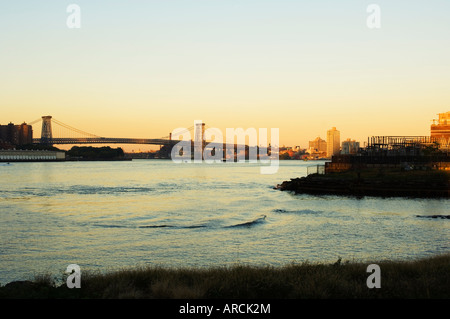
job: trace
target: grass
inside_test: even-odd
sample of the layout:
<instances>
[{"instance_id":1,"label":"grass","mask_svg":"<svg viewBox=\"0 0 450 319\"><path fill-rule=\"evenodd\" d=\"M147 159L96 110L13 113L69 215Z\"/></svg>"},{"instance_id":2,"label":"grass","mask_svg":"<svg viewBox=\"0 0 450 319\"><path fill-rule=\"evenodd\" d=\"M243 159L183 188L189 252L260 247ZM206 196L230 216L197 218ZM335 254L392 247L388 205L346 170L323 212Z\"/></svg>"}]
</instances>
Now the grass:
<instances>
[{"instance_id":1,"label":"grass","mask_svg":"<svg viewBox=\"0 0 450 319\"><path fill-rule=\"evenodd\" d=\"M367 273L367 266L371 263L351 262L338 262L331 264L313 264L308 262L277 267L261 267L237 265L230 267L214 267L206 269L182 268L176 269L157 267L126 269L104 274L93 272L82 272L81 289L68 289L65 283L57 286L52 280L50 275L41 275L30 281L10 284L0 287L0 298L93 299L262 299L378 299L400 298L405 299L450 299L450 254L446 254L414 261L388 261L372 262L379 265L381 270L381 288L368 288L366 282L371 273Z\"/></svg>"}]
</instances>

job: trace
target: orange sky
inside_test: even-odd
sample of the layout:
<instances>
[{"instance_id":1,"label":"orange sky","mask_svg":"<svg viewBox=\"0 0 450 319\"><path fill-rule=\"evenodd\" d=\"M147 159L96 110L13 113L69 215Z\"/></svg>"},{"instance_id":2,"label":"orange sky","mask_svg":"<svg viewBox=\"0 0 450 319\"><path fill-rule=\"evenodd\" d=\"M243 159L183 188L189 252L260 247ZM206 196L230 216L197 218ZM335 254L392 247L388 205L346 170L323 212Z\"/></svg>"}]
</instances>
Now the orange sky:
<instances>
[{"instance_id":1,"label":"orange sky","mask_svg":"<svg viewBox=\"0 0 450 319\"><path fill-rule=\"evenodd\" d=\"M410 1L407 7L397 2L380 1L382 29L368 29L366 6L350 0L339 2L321 0L307 4L296 1L178 1L121 2L80 1L82 24L80 29L67 29L65 6L54 2L39 4L20 1L0 3L0 86L1 124L30 122L44 115L51 115L58 120L82 130L106 137L157 138L168 135L175 128L192 126L196 119L225 132L226 127L280 128L280 145L308 147L307 142L319 136L325 139L327 129L334 127L341 131L341 140L351 138L364 142L371 135L428 135L431 122L437 113L449 111L450 91L450 37L449 2L437 1L428 2ZM144 150L145 146L131 145L126 150Z\"/></svg>"}]
</instances>

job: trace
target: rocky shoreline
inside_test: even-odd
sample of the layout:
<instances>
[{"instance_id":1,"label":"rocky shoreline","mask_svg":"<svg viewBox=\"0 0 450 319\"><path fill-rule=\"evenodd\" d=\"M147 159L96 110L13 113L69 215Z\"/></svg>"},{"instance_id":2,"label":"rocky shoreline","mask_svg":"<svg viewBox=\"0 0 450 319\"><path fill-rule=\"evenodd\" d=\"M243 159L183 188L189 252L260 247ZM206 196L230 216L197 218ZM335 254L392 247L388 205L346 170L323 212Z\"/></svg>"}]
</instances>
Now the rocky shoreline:
<instances>
[{"instance_id":1,"label":"rocky shoreline","mask_svg":"<svg viewBox=\"0 0 450 319\"><path fill-rule=\"evenodd\" d=\"M389 197L439 198L450 198L450 172L385 172L381 173L365 172L347 172L343 173L333 173L321 175L317 174L312 174L305 177L297 178L292 179L276 186L276 189L283 191L291 191L298 194L337 195L354 196L361 197L366 196Z\"/></svg>"}]
</instances>

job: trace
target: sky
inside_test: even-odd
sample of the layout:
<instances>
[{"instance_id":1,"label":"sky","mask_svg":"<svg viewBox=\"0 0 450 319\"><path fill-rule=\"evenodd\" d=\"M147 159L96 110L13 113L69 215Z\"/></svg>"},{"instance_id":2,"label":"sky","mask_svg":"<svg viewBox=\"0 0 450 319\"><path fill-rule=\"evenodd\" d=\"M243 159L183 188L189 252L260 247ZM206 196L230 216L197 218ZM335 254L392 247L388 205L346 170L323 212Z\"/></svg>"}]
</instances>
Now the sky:
<instances>
[{"instance_id":1,"label":"sky","mask_svg":"<svg viewBox=\"0 0 450 319\"><path fill-rule=\"evenodd\" d=\"M44 115L51 115L58 120L77 128L103 137L160 138L180 127L191 127L196 119L225 132L227 128L279 128L281 145L308 147L308 142L319 136L325 139L327 130L335 126L340 131L341 141L350 138L363 142L373 135L429 135L432 119L450 110L450 0L370 0L312 1L290 0L73 0L0 1L0 124L30 122ZM80 28L68 28L67 21L70 15L66 10L71 3L80 7ZM366 21L373 13L366 10L370 4L378 4L380 28L369 28ZM144 146L131 145L126 150L144 149Z\"/></svg>"}]
</instances>

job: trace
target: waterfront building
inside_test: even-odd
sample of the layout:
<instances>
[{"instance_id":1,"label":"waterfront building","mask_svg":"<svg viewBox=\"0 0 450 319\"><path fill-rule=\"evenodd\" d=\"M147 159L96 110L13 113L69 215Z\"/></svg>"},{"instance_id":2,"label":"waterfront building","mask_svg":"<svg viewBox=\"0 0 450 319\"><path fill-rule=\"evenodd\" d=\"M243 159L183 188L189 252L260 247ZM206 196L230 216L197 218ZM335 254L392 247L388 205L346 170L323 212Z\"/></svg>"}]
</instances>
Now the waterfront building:
<instances>
[{"instance_id":1,"label":"waterfront building","mask_svg":"<svg viewBox=\"0 0 450 319\"><path fill-rule=\"evenodd\" d=\"M331 158L331 157L335 155L339 155L340 151L340 131L337 130L335 126L333 128L327 131L327 157Z\"/></svg>"},{"instance_id":2,"label":"waterfront building","mask_svg":"<svg viewBox=\"0 0 450 319\"><path fill-rule=\"evenodd\" d=\"M342 142L342 145L341 154L356 154L358 151L360 147L360 143L355 140L351 140L349 137L348 139Z\"/></svg>"},{"instance_id":3,"label":"waterfront building","mask_svg":"<svg viewBox=\"0 0 450 319\"><path fill-rule=\"evenodd\" d=\"M12 122L7 125L0 125L0 142L4 143L8 143L12 145L25 145L32 144L33 138L32 126L25 123L23 123L20 125L14 125Z\"/></svg>"},{"instance_id":4,"label":"waterfront building","mask_svg":"<svg viewBox=\"0 0 450 319\"><path fill-rule=\"evenodd\" d=\"M319 137L318 136L315 140L311 141L309 141L309 149L310 151L314 151L319 153L323 152L327 152L327 142Z\"/></svg>"},{"instance_id":5,"label":"waterfront building","mask_svg":"<svg viewBox=\"0 0 450 319\"><path fill-rule=\"evenodd\" d=\"M441 149L449 149L450 141L450 112L445 112L447 113L442 113L438 114L439 117L436 124L436 119L434 119L430 129L430 134L431 138L439 143Z\"/></svg>"},{"instance_id":6,"label":"waterfront building","mask_svg":"<svg viewBox=\"0 0 450 319\"><path fill-rule=\"evenodd\" d=\"M61 151L54 151L32 150L0 150L0 162L14 162L47 161L65 161L65 152Z\"/></svg>"}]
</instances>

